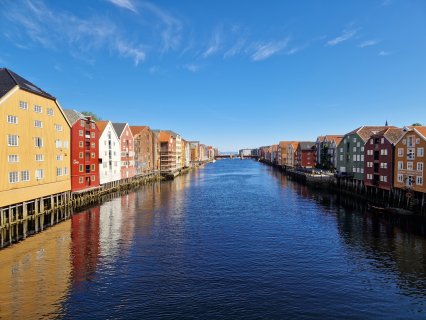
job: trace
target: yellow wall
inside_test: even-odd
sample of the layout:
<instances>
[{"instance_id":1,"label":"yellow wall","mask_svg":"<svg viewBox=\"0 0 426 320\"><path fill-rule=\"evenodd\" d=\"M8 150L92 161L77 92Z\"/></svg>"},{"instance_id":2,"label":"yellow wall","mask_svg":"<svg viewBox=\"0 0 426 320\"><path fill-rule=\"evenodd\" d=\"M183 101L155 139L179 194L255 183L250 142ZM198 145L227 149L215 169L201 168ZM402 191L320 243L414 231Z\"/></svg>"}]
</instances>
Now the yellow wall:
<instances>
[{"instance_id":1,"label":"yellow wall","mask_svg":"<svg viewBox=\"0 0 426 320\"><path fill-rule=\"evenodd\" d=\"M59 107L55 101L19 89L0 100L0 207L34 199L56 193L64 192L71 189L70 176L70 128ZM28 182L9 183L9 172L14 171L20 172L24 170L29 170L30 178ZM9 147L7 142L8 134L19 135L19 147ZM68 149L63 148L57 149L55 145L55 139L68 142ZM19 156L19 163L8 163L8 157L11 153ZM56 167L68 168L68 175L57 176ZM18 116L18 124L10 124L6 121L8 115ZM44 179L36 180L35 175L36 169L44 169ZM43 148L35 147L34 137L43 137ZM20 100L28 102L28 110L20 109L19 104ZM34 128L34 120L39 120L43 122L43 128ZM44 154L44 162L37 162L35 158L36 154ZM42 105L42 113L35 113L34 105ZM53 116L47 115L47 108L51 108L55 111ZM55 124L62 125L62 131L55 131ZM56 155L62 155L62 160L56 160Z\"/></svg>"}]
</instances>

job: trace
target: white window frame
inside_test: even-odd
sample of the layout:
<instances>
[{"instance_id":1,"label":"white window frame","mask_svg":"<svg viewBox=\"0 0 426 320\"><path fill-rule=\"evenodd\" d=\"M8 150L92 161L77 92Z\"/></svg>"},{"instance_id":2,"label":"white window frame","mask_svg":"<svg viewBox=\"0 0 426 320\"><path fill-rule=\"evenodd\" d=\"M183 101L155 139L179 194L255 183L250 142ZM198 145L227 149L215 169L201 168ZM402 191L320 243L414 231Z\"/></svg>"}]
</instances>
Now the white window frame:
<instances>
[{"instance_id":1,"label":"white window frame","mask_svg":"<svg viewBox=\"0 0 426 320\"><path fill-rule=\"evenodd\" d=\"M13 115L7 115L7 123L10 124L18 124L18 117Z\"/></svg>"},{"instance_id":2,"label":"white window frame","mask_svg":"<svg viewBox=\"0 0 426 320\"><path fill-rule=\"evenodd\" d=\"M9 133L8 138L8 146L10 147L14 147L19 146L19 136L17 135L10 135Z\"/></svg>"},{"instance_id":3,"label":"white window frame","mask_svg":"<svg viewBox=\"0 0 426 320\"><path fill-rule=\"evenodd\" d=\"M43 162L44 160L44 154L36 154L35 157L36 161L39 162Z\"/></svg>"},{"instance_id":4,"label":"white window frame","mask_svg":"<svg viewBox=\"0 0 426 320\"><path fill-rule=\"evenodd\" d=\"M43 180L44 178L44 169L36 169L35 174L36 181L37 180Z\"/></svg>"},{"instance_id":5,"label":"white window frame","mask_svg":"<svg viewBox=\"0 0 426 320\"><path fill-rule=\"evenodd\" d=\"M8 162L11 163L17 163L21 162L19 160L19 155L13 154L9 155L8 156Z\"/></svg>"},{"instance_id":6,"label":"white window frame","mask_svg":"<svg viewBox=\"0 0 426 320\"><path fill-rule=\"evenodd\" d=\"M34 140L34 144L36 148L42 148L43 146L43 138L41 137L35 137Z\"/></svg>"},{"instance_id":7,"label":"white window frame","mask_svg":"<svg viewBox=\"0 0 426 320\"><path fill-rule=\"evenodd\" d=\"M26 182L30 181L30 174L29 170L25 170L21 171L21 180L22 182Z\"/></svg>"},{"instance_id":8,"label":"white window frame","mask_svg":"<svg viewBox=\"0 0 426 320\"><path fill-rule=\"evenodd\" d=\"M43 124L41 120L34 120L34 127L37 128L43 128Z\"/></svg>"},{"instance_id":9,"label":"white window frame","mask_svg":"<svg viewBox=\"0 0 426 320\"><path fill-rule=\"evenodd\" d=\"M19 101L19 108L23 110L28 110L28 102L24 101L20 100L22 101Z\"/></svg>"},{"instance_id":10,"label":"white window frame","mask_svg":"<svg viewBox=\"0 0 426 320\"><path fill-rule=\"evenodd\" d=\"M10 184L17 183L19 182L19 172L17 171L13 171L8 173L8 180Z\"/></svg>"},{"instance_id":11,"label":"white window frame","mask_svg":"<svg viewBox=\"0 0 426 320\"><path fill-rule=\"evenodd\" d=\"M34 112L38 113L42 113L42 106L38 105L34 105Z\"/></svg>"}]
</instances>

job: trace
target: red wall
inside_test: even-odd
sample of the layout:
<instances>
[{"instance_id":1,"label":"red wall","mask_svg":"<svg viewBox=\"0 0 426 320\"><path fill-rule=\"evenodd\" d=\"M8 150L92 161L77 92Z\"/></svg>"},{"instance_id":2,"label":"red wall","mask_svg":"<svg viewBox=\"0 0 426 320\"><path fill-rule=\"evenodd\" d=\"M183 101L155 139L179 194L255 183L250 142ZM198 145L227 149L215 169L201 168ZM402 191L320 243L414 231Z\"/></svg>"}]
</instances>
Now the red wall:
<instances>
[{"instance_id":1,"label":"red wall","mask_svg":"<svg viewBox=\"0 0 426 320\"><path fill-rule=\"evenodd\" d=\"M80 191L99 186L99 146L98 146L100 134L98 128L94 122L87 120L83 120L85 126L81 126L81 121L77 120L73 125L71 129L71 186L72 192ZM86 174L86 165L90 165L90 172ZM79 165L83 164L83 172L79 172ZM83 136L80 136L79 131L83 129ZM86 138L86 132L88 132L91 138ZM83 141L83 147L80 147L80 141ZM83 158L80 158L80 152L83 152ZM92 165L95 165L95 170L92 172ZM89 142L89 148L86 147L86 142ZM80 177L84 178L81 184L80 182ZM94 158L90 157L93 152L94 154ZM94 138L92 138L92 131L94 134ZM93 182L92 180L93 175L95 180ZM85 154L89 152L89 157ZM94 124L94 129L92 128L92 124ZM94 147L92 147L92 143L94 143Z\"/></svg>"},{"instance_id":2,"label":"red wall","mask_svg":"<svg viewBox=\"0 0 426 320\"><path fill-rule=\"evenodd\" d=\"M391 190L393 183L393 146L385 137L383 145L381 142L383 135L373 135L367 142L364 147L364 181L365 185L370 186L375 186L381 189ZM374 179L374 163L378 164L378 173L375 174L378 176L378 186L373 183ZM379 160L375 161L374 158L374 151L378 151L379 155ZM380 181L380 176L387 176L387 182ZM381 155L381 149L387 149L387 155ZM380 163L387 163L387 168L381 168ZM373 180L367 179L369 173L373 175ZM368 155L368 150L373 150L373 155ZM374 143L374 139L380 139L378 144ZM367 166L368 162L372 162L373 166L369 167ZM369 143L373 138L373 144Z\"/></svg>"}]
</instances>

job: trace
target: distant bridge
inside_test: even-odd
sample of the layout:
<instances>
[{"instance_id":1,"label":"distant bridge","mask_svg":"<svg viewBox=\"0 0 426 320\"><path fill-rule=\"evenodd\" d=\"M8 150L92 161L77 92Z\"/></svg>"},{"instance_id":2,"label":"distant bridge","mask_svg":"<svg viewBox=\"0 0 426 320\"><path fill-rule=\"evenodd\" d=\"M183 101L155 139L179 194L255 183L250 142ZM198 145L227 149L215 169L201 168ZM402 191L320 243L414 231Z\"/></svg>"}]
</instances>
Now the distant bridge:
<instances>
[{"instance_id":1,"label":"distant bridge","mask_svg":"<svg viewBox=\"0 0 426 320\"><path fill-rule=\"evenodd\" d=\"M228 159L238 158L242 158L237 154L221 154L214 157L217 159L225 159L230 158ZM243 159L256 159L259 157L250 155L251 156L244 156Z\"/></svg>"}]
</instances>

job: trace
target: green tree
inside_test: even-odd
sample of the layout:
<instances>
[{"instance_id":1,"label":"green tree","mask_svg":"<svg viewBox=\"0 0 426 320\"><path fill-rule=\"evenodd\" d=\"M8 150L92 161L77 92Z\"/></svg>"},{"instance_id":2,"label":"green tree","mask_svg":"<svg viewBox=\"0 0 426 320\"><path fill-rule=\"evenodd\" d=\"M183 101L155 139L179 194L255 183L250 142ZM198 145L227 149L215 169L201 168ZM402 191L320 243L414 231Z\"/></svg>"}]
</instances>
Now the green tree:
<instances>
[{"instance_id":1,"label":"green tree","mask_svg":"<svg viewBox=\"0 0 426 320\"><path fill-rule=\"evenodd\" d=\"M101 117L98 116L94 113L89 111L81 111L81 112L83 115L93 117L91 118L95 121L99 121L102 120Z\"/></svg>"},{"instance_id":2,"label":"green tree","mask_svg":"<svg viewBox=\"0 0 426 320\"><path fill-rule=\"evenodd\" d=\"M413 123L412 126L422 126L422 124L420 123Z\"/></svg>"}]
</instances>

